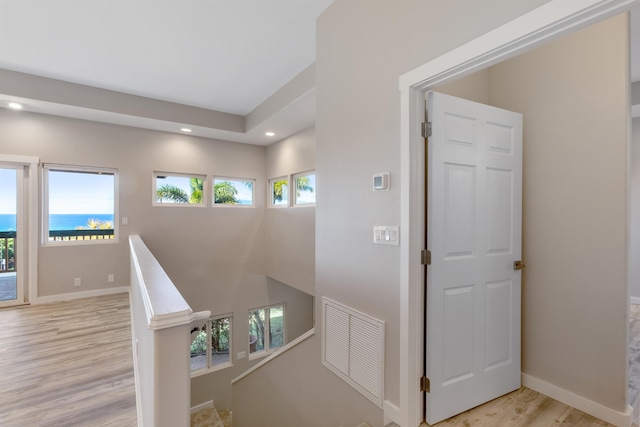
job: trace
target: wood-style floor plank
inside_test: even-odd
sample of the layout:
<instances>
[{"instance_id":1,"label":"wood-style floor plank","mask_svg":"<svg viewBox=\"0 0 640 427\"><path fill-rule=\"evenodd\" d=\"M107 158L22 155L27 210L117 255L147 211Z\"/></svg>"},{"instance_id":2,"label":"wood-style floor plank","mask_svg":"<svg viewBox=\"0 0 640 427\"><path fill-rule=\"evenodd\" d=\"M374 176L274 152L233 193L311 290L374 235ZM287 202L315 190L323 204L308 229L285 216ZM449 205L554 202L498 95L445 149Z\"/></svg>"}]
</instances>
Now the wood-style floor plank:
<instances>
[{"instance_id":1,"label":"wood-style floor plank","mask_svg":"<svg viewBox=\"0 0 640 427\"><path fill-rule=\"evenodd\" d=\"M0 309L0 427L39 426L137 426L135 389L131 345L130 313L128 293L42 305Z\"/></svg>"},{"instance_id":2,"label":"wood-style floor plank","mask_svg":"<svg viewBox=\"0 0 640 427\"><path fill-rule=\"evenodd\" d=\"M561 426L600 427L615 427L610 424L525 387L518 390L434 425L438 427L557 427Z\"/></svg>"},{"instance_id":3,"label":"wood-style floor plank","mask_svg":"<svg viewBox=\"0 0 640 427\"><path fill-rule=\"evenodd\" d=\"M128 293L37 306L0 309L0 426L7 427L40 426L81 426L132 427L137 425L135 391L131 347L130 318ZM499 426L520 427L575 426L594 427L612 427L611 425L524 387L512 393L437 424L438 427L495 427ZM632 312L632 354L635 343L640 348L640 340L633 332L640 327L640 305L637 310ZM632 402L639 389L632 378L630 396Z\"/></svg>"},{"instance_id":4,"label":"wood-style floor plank","mask_svg":"<svg viewBox=\"0 0 640 427\"><path fill-rule=\"evenodd\" d=\"M637 415L640 405L640 304L631 304L630 309L629 352L629 403L634 409Z\"/></svg>"}]
</instances>

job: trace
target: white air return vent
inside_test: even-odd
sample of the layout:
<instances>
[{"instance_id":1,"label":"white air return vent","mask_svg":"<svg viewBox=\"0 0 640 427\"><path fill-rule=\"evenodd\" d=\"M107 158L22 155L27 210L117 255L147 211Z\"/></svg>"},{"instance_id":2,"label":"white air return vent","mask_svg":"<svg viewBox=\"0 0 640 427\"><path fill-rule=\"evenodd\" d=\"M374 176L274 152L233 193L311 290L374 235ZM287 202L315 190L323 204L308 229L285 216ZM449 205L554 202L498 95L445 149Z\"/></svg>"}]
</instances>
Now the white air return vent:
<instances>
[{"instance_id":1,"label":"white air return vent","mask_svg":"<svg viewBox=\"0 0 640 427\"><path fill-rule=\"evenodd\" d=\"M336 302L323 297L322 311L323 319L322 350L322 363L333 372L380 407L383 407L384 349L384 322L380 321Z\"/></svg>"}]
</instances>

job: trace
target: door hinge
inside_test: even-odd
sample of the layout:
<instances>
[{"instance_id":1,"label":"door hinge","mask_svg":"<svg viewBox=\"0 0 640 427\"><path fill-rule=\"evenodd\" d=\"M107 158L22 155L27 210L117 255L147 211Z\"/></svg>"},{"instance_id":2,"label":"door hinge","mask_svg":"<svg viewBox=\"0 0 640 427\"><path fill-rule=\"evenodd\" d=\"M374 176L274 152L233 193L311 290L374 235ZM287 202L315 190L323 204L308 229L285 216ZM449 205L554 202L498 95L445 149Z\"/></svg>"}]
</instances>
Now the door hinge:
<instances>
[{"instance_id":1,"label":"door hinge","mask_svg":"<svg viewBox=\"0 0 640 427\"><path fill-rule=\"evenodd\" d=\"M421 261L422 265L431 265L431 253L430 251L425 249L421 251Z\"/></svg>"},{"instance_id":2,"label":"door hinge","mask_svg":"<svg viewBox=\"0 0 640 427\"><path fill-rule=\"evenodd\" d=\"M428 377L424 376L423 375L420 379L420 391L430 393L430 381Z\"/></svg>"},{"instance_id":3,"label":"door hinge","mask_svg":"<svg viewBox=\"0 0 640 427\"><path fill-rule=\"evenodd\" d=\"M422 129L421 134L423 138L426 138L431 137L432 133L432 123L430 122L424 121L426 122L422 122Z\"/></svg>"}]
</instances>

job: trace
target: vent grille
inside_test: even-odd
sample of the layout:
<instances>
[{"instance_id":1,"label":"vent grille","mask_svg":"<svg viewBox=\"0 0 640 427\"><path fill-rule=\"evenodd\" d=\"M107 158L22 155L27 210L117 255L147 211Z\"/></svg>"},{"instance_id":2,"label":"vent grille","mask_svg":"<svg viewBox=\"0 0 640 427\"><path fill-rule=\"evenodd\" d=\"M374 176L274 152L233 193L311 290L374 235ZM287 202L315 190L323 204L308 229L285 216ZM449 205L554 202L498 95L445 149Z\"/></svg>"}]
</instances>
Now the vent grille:
<instances>
[{"instance_id":1,"label":"vent grille","mask_svg":"<svg viewBox=\"0 0 640 427\"><path fill-rule=\"evenodd\" d=\"M329 299L323 297L323 325L322 344L323 364L361 393L382 408L383 404L384 343L384 322L373 318Z\"/></svg>"}]
</instances>

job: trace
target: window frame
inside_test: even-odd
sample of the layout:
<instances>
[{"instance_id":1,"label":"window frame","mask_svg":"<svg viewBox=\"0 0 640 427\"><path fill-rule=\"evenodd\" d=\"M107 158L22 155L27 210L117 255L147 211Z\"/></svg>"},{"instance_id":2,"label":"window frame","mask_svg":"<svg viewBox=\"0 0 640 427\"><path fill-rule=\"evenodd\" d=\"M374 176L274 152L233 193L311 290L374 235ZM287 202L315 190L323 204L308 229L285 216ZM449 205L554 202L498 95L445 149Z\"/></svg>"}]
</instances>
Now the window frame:
<instances>
[{"instance_id":1,"label":"window frame","mask_svg":"<svg viewBox=\"0 0 640 427\"><path fill-rule=\"evenodd\" d=\"M211 206L214 208L256 208L256 184L257 180L254 178L238 178L223 176L213 175L211 181ZM250 205L246 204L235 204L215 203L215 190L216 180L228 181L243 182L252 182L252 188L251 190L252 194L252 202Z\"/></svg>"},{"instance_id":2,"label":"window frame","mask_svg":"<svg viewBox=\"0 0 640 427\"><path fill-rule=\"evenodd\" d=\"M207 339L206 367L192 370L190 366L190 376L193 378L203 375L222 370L233 366L233 313L226 313L211 316L205 320L205 328ZM212 362L212 344L211 340L212 332L212 325L214 320L222 319L227 317L229 320L229 360L226 362L214 365Z\"/></svg>"},{"instance_id":3,"label":"window frame","mask_svg":"<svg viewBox=\"0 0 640 427\"><path fill-rule=\"evenodd\" d=\"M105 244L119 244L119 170L116 168L83 166L79 165L68 165L49 163L43 163L42 168L42 246L63 246ZM104 174L113 175L113 239L65 240L50 240L50 223L49 219L50 211L49 171L57 171L73 173L99 174Z\"/></svg>"},{"instance_id":4,"label":"window frame","mask_svg":"<svg viewBox=\"0 0 640 427\"><path fill-rule=\"evenodd\" d=\"M248 309L249 324L247 342L249 351L248 352L248 359L251 360L267 356L273 353L283 347L287 344L286 323L287 311L286 302ZM261 350L257 350L251 353L251 322L250 318L252 312L260 310L265 310L265 330L270 330L270 310L274 308L279 308L282 307L282 346L275 348L271 348L269 334L265 334L263 338L264 342L263 341L264 348Z\"/></svg>"},{"instance_id":5,"label":"window frame","mask_svg":"<svg viewBox=\"0 0 640 427\"><path fill-rule=\"evenodd\" d=\"M284 175L279 177L268 179L268 190L269 208L287 208L291 206L291 199L290 195L291 191L291 176L287 175ZM273 194L274 196L274 185L277 181L287 180L287 198L286 202L279 204L275 204Z\"/></svg>"},{"instance_id":6,"label":"window frame","mask_svg":"<svg viewBox=\"0 0 640 427\"><path fill-rule=\"evenodd\" d=\"M152 193L152 207L179 207L200 208L204 208L208 207L208 176L205 174L176 172L156 171L154 169L152 177L152 183L151 187ZM202 203L187 203L165 202L158 202L157 197L157 180L159 176L186 178L200 178L203 180L202 199Z\"/></svg>"},{"instance_id":7,"label":"window frame","mask_svg":"<svg viewBox=\"0 0 640 427\"><path fill-rule=\"evenodd\" d=\"M297 180L300 177L309 176L311 175L316 176L315 170L308 170L310 171L300 172L292 175L291 180L295 186L295 191L294 196L292 201L294 207L316 207L316 199L317 183L314 183L313 193L314 193L314 203L298 203L298 199Z\"/></svg>"}]
</instances>

